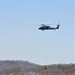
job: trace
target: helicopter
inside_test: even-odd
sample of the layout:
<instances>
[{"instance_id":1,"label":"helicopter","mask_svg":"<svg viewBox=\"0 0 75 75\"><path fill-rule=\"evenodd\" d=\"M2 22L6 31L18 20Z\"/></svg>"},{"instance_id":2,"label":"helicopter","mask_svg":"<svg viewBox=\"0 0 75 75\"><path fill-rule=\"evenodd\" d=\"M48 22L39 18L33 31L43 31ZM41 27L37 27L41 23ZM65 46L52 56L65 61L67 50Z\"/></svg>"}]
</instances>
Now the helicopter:
<instances>
[{"instance_id":1,"label":"helicopter","mask_svg":"<svg viewBox=\"0 0 75 75\"><path fill-rule=\"evenodd\" d=\"M39 28L38 29L43 31L46 30L54 30L59 29L59 25L60 27L59 22L57 26L58 27L52 27L45 24L40 24L43 25Z\"/></svg>"}]
</instances>

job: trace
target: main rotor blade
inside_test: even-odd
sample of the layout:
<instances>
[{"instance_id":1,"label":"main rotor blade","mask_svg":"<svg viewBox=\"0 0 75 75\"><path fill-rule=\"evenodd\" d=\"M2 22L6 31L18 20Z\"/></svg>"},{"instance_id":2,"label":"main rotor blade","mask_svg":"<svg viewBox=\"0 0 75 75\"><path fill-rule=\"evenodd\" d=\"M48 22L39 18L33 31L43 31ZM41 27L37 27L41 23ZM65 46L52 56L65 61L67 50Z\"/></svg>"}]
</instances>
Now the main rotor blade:
<instances>
[{"instance_id":1,"label":"main rotor blade","mask_svg":"<svg viewBox=\"0 0 75 75\"><path fill-rule=\"evenodd\" d=\"M37 26L41 26L52 25L61 25L58 23L59 24L54 23L50 24L41 24Z\"/></svg>"},{"instance_id":2,"label":"main rotor blade","mask_svg":"<svg viewBox=\"0 0 75 75\"><path fill-rule=\"evenodd\" d=\"M55 25L55 23L51 23L53 24L44 24L47 25Z\"/></svg>"},{"instance_id":3,"label":"main rotor blade","mask_svg":"<svg viewBox=\"0 0 75 75\"><path fill-rule=\"evenodd\" d=\"M38 26L42 26L46 24L39 24L41 25L36 25Z\"/></svg>"}]
</instances>

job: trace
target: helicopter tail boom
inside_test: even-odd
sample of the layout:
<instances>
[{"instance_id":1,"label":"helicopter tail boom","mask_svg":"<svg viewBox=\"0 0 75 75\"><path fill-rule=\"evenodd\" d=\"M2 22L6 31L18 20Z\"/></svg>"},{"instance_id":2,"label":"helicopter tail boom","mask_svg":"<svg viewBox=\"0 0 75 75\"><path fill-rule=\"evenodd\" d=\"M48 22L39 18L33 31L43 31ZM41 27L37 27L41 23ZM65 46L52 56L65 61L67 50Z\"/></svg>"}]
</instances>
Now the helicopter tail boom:
<instances>
[{"instance_id":1,"label":"helicopter tail boom","mask_svg":"<svg viewBox=\"0 0 75 75\"><path fill-rule=\"evenodd\" d=\"M59 29L59 25L60 26L59 24L56 28L57 29Z\"/></svg>"}]
</instances>

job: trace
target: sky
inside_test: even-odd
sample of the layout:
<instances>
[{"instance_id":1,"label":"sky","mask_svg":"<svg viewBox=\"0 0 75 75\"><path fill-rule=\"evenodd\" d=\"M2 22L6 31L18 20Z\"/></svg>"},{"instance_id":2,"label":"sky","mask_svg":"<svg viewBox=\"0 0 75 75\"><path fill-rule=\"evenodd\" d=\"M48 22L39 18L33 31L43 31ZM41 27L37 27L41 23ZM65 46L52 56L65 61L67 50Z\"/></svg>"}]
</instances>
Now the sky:
<instances>
[{"instance_id":1,"label":"sky","mask_svg":"<svg viewBox=\"0 0 75 75\"><path fill-rule=\"evenodd\" d=\"M0 60L21 60L28 61L34 63L43 65L50 64L55 64L64 63L68 64L69 63L73 63L75 62L75 58L74 53L75 53L74 44L74 0L0 0L1 7L0 23ZM59 29L57 30L52 30L44 31L38 30L40 24L54 24L51 26L56 27L58 23L61 25Z\"/></svg>"}]
</instances>

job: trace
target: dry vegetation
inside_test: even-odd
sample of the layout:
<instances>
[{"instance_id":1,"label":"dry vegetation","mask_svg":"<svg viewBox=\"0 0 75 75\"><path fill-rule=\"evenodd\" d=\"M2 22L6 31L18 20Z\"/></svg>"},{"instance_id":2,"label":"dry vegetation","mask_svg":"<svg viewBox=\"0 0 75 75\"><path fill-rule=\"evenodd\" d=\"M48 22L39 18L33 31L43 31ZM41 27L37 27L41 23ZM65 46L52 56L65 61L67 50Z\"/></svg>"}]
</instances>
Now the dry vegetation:
<instances>
[{"instance_id":1,"label":"dry vegetation","mask_svg":"<svg viewBox=\"0 0 75 75\"><path fill-rule=\"evenodd\" d=\"M28 62L20 61L0 61L0 75L75 75L75 64L62 64L52 65L48 65L48 69L44 69L44 66L33 64Z\"/></svg>"}]
</instances>

